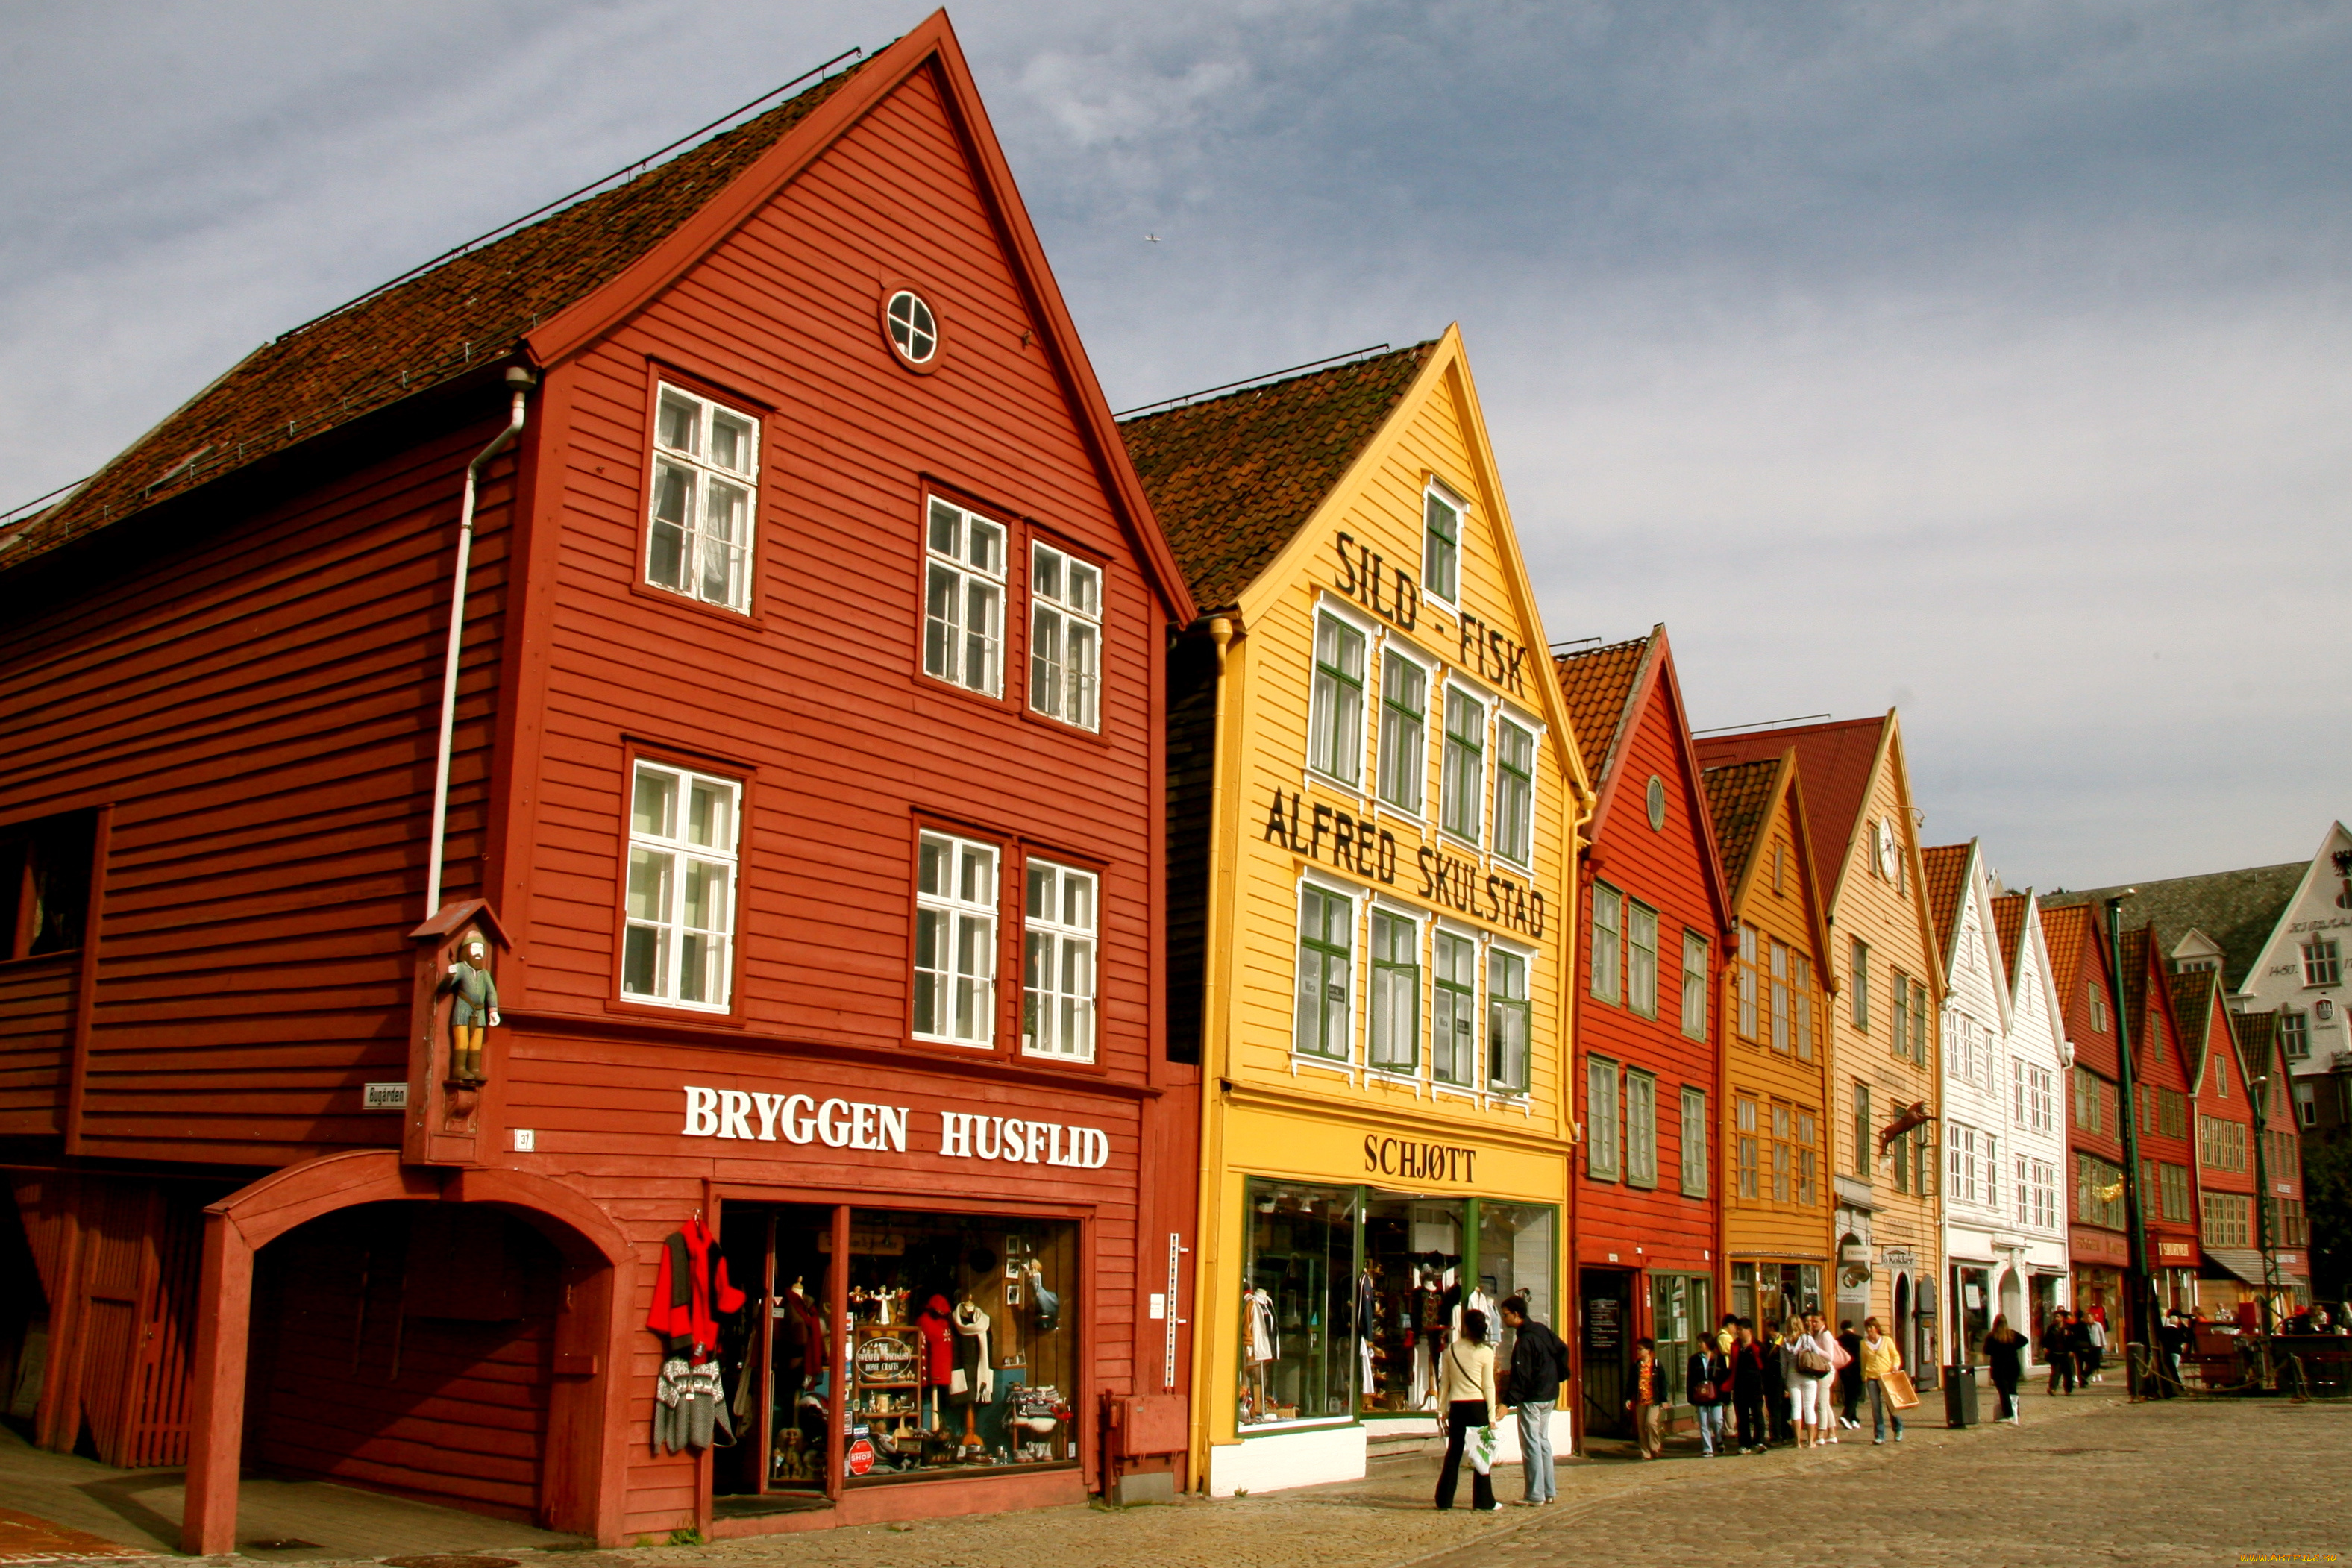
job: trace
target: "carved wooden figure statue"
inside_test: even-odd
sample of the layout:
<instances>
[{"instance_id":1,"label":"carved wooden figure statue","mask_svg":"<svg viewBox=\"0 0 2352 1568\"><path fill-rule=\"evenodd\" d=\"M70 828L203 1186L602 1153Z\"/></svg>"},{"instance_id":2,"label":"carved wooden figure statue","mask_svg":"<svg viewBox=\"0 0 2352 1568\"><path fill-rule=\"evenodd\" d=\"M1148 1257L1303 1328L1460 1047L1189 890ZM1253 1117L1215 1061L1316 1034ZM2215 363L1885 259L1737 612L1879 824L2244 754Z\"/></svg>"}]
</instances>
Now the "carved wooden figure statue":
<instances>
[{"instance_id":1,"label":"carved wooden figure statue","mask_svg":"<svg viewBox=\"0 0 2352 1568\"><path fill-rule=\"evenodd\" d=\"M450 964L437 989L442 994L455 994L450 1014L451 1047L450 1070L453 1081L477 1087L485 1081L483 1047L485 1026L500 1023L496 984L488 966L487 942L478 931L468 930L459 944L457 961Z\"/></svg>"}]
</instances>

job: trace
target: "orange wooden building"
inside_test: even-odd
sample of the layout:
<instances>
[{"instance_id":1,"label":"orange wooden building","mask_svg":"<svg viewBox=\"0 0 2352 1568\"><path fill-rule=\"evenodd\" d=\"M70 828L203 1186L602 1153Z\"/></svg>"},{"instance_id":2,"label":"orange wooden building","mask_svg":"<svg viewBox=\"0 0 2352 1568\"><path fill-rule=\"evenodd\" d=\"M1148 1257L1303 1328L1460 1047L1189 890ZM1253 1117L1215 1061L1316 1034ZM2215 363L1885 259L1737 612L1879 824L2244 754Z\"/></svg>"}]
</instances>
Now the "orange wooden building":
<instances>
[{"instance_id":1,"label":"orange wooden building","mask_svg":"<svg viewBox=\"0 0 2352 1568\"><path fill-rule=\"evenodd\" d=\"M555 214L479 243L263 346L79 489L0 542L1 830L38 847L29 941L0 961L0 1138L26 1242L6 1251L47 1307L39 1440L121 1464L188 1464L187 1549L230 1549L240 1465L389 1489L613 1542L683 1526L724 1534L1076 1500L1091 1486L1180 1484L1198 1069L1169 1058L1162 1028L1164 650L1192 614L943 16L882 52ZM694 1423L724 1411L740 1440L714 1454ZM457 1049L488 1023L480 1070ZM950 1326L913 1322L937 1296Z\"/></svg>"}]
</instances>

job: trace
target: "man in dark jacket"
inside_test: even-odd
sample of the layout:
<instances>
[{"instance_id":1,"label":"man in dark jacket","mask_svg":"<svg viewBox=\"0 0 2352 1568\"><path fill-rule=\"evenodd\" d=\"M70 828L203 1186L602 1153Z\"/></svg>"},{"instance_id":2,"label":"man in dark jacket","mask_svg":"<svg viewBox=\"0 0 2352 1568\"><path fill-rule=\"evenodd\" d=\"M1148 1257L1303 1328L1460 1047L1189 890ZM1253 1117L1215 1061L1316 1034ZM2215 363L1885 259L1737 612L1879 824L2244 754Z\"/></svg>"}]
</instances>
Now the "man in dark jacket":
<instances>
[{"instance_id":1,"label":"man in dark jacket","mask_svg":"<svg viewBox=\"0 0 2352 1568\"><path fill-rule=\"evenodd\" d=\"M1523 1460L1524 1506L1539 1506L1555 1501L1556 1489L1550 1425L1560 1384L1570 1377L1568 1349L1551 1329L1529 1317L1527 1298L1513 1294L1499 1305L1502 1322L1513 1331L1514 1341L1502 1403L1517 1410Z\"/></svg>"}]
</instances>

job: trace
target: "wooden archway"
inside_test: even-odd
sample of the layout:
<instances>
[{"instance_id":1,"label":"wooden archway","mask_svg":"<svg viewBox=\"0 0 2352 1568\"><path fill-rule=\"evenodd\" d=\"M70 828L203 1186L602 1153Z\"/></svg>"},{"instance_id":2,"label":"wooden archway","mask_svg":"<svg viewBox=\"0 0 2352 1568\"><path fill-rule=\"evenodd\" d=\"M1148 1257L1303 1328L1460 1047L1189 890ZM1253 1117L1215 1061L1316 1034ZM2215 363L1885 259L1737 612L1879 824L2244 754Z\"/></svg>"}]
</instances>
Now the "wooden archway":
<instances>
[{"instance_id":1,"label":"wooden archway","mask_svg":"<svg viewBox=\"0 0 2352 1568\"><path fill-rule=\"evenodd\" d=\"M558 1372L544 1489L548 1525L607 1545L618 1543L624 1479L625 1404L612 1374L626 1363L628 1332L615 1304L626 1301L635 1253L611 1215L575 1190L546 1176L511 1169L443 1170L403 1164L394 1151L354 1151L320 1157L273 1173L206 1208L190 1416L192 1428L181 1545L190 1554L214 1555L235 1551L255 1253L263 1246L311 1219L352 1205L385 1202L454 1202L493 1205L540 1229L564 1257L571 1279L566 1308L558 1321Z\"/></svg>"}]
</instances>

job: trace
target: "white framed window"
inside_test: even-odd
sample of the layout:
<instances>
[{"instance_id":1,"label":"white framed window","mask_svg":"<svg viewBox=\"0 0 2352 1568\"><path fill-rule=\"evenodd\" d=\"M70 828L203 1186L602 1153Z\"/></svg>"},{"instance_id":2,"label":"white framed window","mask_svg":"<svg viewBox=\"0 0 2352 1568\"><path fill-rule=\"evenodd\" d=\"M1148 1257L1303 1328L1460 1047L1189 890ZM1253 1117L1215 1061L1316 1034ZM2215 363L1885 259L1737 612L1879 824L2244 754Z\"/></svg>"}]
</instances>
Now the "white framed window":
<instances>
[{"instance_id":1,"label":"white framed window","mask_svg":"<svg viewBox=\"0 0 2352 1568\"><path fill-rule=\"evenodd\" d=\"M739 851L740 784L735 781L642 761L633 775L621 991L628 998L722 1013L730 1006L731 937Z\"/></svg>"},{"instance_id":2,"label":"white framed window","mask_svg":"<svg viewBox=\"0 0 2352 1568\"><path fill-rule=\"evenodd\" d=\"M939 333L935 314L925 300L912 291L901 289L894 293L886 303L886 319L889 340L897 353L911 365L920 366L929 363L936 352Z\"/></svg>"},{"instance_id":3,"label":"white framed window","mask_svg":"<svg viewBox=\"0 0 2352 1568\"><path fill-rule=\"evenodd\" d=\"M1686 931L1684 935L1682 948L1682 993L1681 1026L1684 1037L1703 1042L1708 1036L1708 968L1710 946L1706 938Z\"/></svg>"},{"instance_id":4,"label":"white framed window","mask_svg":"<svg viewBox=\"0 0 2352 1568\"><path fill-rule=\"evenodd\" d=\"M1620 891L1604 884L1595 883L1592 894L1590 991L1596 1000L1616 1005L1621 999L1622 943L1624 900Z\"/></svg>"},{"instance_id":5,"label":"white framed window","mask_svg":"<svg viewBox=\"0 0 2352 1568\"><path fill-rule=\"evenodd\" d=\"M1785 944L1774 940L1769 945L1770 1043L1773 1049L1786 1054L1792 1049L1792 1020L1788 970L1789 951Z\"/></svg>"},{"instance_id":6,"label":"white framed window","mask_svg":"<svg viewBox=\"0 0 2352 1568\"><path fill-rule=\"evenodd\" d=\"M1628 1003L1633 1011L1643 1016L1655 1018L1657 1012L1658 975L1658 911L1638 902L1631 902L1627 911L1628 965Z\"/></svg>"},{"instance_id":7,"label":"white framed window","mask_svg":"<svg viewBox=\"0 0 2352 1568\"><path fill-rule=\"evenodd\" d=\"M1495 851L1500 858L1522 867L1531 864L1535 792L1534 772L1536 740L1531 731L1499 714L1495 726L1496 754L1494 826Z\"/></svg>"},{"instance_id":8,"label":"white framed window","mask_svg":"<svg viewBox=\"0 0 2352 1568\"><path fill-rule=\"evenodd\" d=\"M1815 1039L1814 1006L1810 959L1791 949L1790 979L1794 1014L1795 1049L1798 1058L1807 1060L1812 1059Z\"/></svg>"},{"instance_id":9,"label":"white framed window","mask_svg":"<svg viewBox=\"0 0 2352 1568\"><path fill-rule=\"evenodd\" d=\"M1097 730L1102 628L1102 569L1040 542L1033 544L1031 576L1032 617L1030 703L1033 710L1084 730Z\"/></svg>"},{"instance_id":10,"label":"white framed window","mask_svg":"<svg viewBox=\"0 0 2352 1568\"><path fill-rule=\"evenodd\" d=\"M1485 787L1486 711L1484 701L1459 687L1448 686L1446 695L1442 784L1442 827L1470 844L1480 843Z\"/></svg>"},{"instance_id":11,"label":"white framed window","mask_svg":"<svg viewBox=\"0 0 2352 1568\"><path fill-rule=\"evenodd\" d=\"M1370 989L1367 1062L1380 1071L1411 1075L1418 1072L1421 977L1419 923L1411 917L1376 907L1370 916Z\"/></svg>"},{"instance_id":12,"label":"white framed window","mask_svg":"<svg viewBox=\"0 0 2352 1568\"><path fill-rule=\"evenodd\" d=\"M1656 1079L1649 1073L1629 1069L1624 1076L1625 1139L1625 1178L1629 1184L1643 1187L1657 1186Z\"/></svg>"},{"instance_id":13,"label":"white framed window","mask_svg":"<svg viewBox=\"0 0 2352 1568\"><path fill-rule=\"evenodd\" d=\"M2307 1060L2311 1054L2310 1015L2304 1012L2282 1009L2278 1016L2278 1030L2284 1054L2290 1060Z\"/></svg>"},{"instance_id":14,"label":"white framed window","mask_svg":"<svg viewBox=\"0 0 2352 1568\"><path fill-rule=\"evenodd\" d=\"M1090 1062L1095 1058L1098 881L1093 873L1032 858L1026 864L1023 1047L1027 1054Z\"/></svg>"},{"instance_id":15,"label":"white framed window","mask_svg":"<svg viewBox=\"0 0 2352 1568\"><path fill-rule=\"evenodd\" d=\"M1699 1088L1684 1087L1680 1093L1681 1190L1684 1194L1703 1197L1708 1194L1709 1171L1707 1154L1708 1126L1706 1092Z\"/></svg>"},{"instance_id":16,"label":"white framed window","mask_svg":"<svg viewBox=\"0 0 2352 1568\"><path fill-rule=\"evenodd\" d=\"M950 1044L986 1047L994 1041L997 911L1000 856L998 847L927 830L919 836L914 985L914 1033L918 1037Z\"/></svg>"},{"instance_id":17,"label":"white framed window","mask_svg":"<svg viewBox=\"0 0 2352 1568\"><path fill-rule=\"evenodd\" d=\"M1355 905L1349 897L1309 882L1302 884L1293 1047L1299 1054L1341 1062L1351 1060L1352 948L1355 927Z\"/></svg>"},{"instance_id":18,"label":"white framed window","mask_svg":"<svg viewBox=\"0 0 2352 1568\"><path fill-rule=\"evenodd\" d=\"M1737 968L1738 997L1737 1031L1742 1038L1759 1041L1759 984L1758 973L1759 932L1757 928L1743 922L1738 929L1738 949Z\"/></svg>"},{"instance_id":19,"label":"white framed window","mask_svg":"<svg viewBox=\"0 0 2352 1568\"><path fill-rule=\"evenodd\" d=\"M1528 961L1526 955L1497 946L1489 946L1487 961L1488 1003L1488 1086L1491 1092L1515 1097L1528 1093L1530 1086L1531 1017L1528 990Z\"/></svg>"},{"instance_id":20,"label":"white framed window","mask_svg":"<svg viewBox=\"0 0 2352 1568\"><path fill-rule=\"evenodd\" d=\"M1433 1072L1437 1081L1458 1086L1475 1085L1477 1061L1476 996L1477 942L1471 938L1440 929L1433 937L1432 1046Z\"/></svg>"},{"instance_id":21,"label":"white framed window","mask_svg":"<svg viewBox=\"0 0 2352 1568\"><path fill-rule=\"evenodd\" d=\"M648 584L731 610L750 609L760 426L756 417L664 383L657 389L646 571Z\"/></svg>"},{"instance_id":22,"label":"white framed window","mask_svg":"<svg viewBox=\"0 0 2352 1568\"><path fill-rule=\"evenodd\" d=\"M924 668L930 676L992 696L1001 694L1007 532L1003 525L935 496L929 503Z\"/></svg>"},{"instance_id":23,"label":"white framed window","mask_svg":"<svg viewBox=\"0 0 2352 1568\"><path fill-rule=\"evenodd\" d=\"M1391 647L1382 660L1377 790L1381 801L1418 816L1423 812L1427 720L1428 672L1420 664Z\"/></svg>"},{"instance_id":24,"label":"white framed window","mask_svg":"<svg viewBox=\"0 0 2352 1568\"><path fill-rule=\"evenodd\" d=\"M1870 951L1865 942L1855 939L1851 942L1849 984L1850 1022L1857 1031L1868 1032L1870 1020L1869 973Z\"/></svg>"},{"instance_id":25,"label":"white framed window","mask_svg":"<svg viewBox=\"0 0 2352 1568\"><path fill-rule=\"evenodd\" d=\"M1327 611L1317 616L1308 739L1308 767L1352 786L1360 781L1364 727L1364 689L1366 637L1363 630Z\"/></svg>"},{"instance_id":26,"label":"white framed window","mask_svg":"<svg viewBox=\"0 0 2352 1568\"><path fill-rule=\"evenodd\" d=\"M1587 1058L1587 1105L1588 1120L1586 1131L1588 1174L1596 1179L1615 1181L1620 1176L1621 1132L1619 1091L1620 1069L1616 1062L1596 1057Z\"/></svg>"},{"instance_id":27,"label":"white framed window","mask_svg":"<svg viewBox=\"0 0 2352 1568\"><path fill-rule=\"evenodd\" d=\"M2301 952L2305 972L2305 987L2331 987L2341 983L2340 942L2333 939L2315 939L2302 945Z\"/></svg>"},{"instance_id":28,"label":"white framed window","mask_svg":"<svg viewBox=\"0 0 2352 1568\"><path fill-rule=\"evenodd\" d=\"M1425 595L1450 606L1458 603L1462 505L1439 487L1432 483L1424 492L1424 547L1422 587Z\"/></svg>"}]
</instances>

